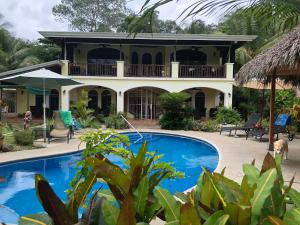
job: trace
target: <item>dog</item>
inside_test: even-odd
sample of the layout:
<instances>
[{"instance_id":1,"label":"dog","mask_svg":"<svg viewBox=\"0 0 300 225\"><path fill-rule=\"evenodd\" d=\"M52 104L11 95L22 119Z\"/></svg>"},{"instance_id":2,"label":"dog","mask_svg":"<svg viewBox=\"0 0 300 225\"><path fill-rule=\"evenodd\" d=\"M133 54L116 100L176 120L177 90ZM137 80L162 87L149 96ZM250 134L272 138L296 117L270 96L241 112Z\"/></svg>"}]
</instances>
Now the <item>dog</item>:
<instances>
[{"instance_id":1,"label":"dog","mask_svg":"<svg viewBox=\"0 0 300 225\"><path fill-rule=\"evenodd\" d=\"M287 140L281 139L279 140L274 142L274 159L276 155L277 154L281 154L283 159L284 155L286 160L287 160L288 152L288 144Z\"/></svg>"}]
</instances>

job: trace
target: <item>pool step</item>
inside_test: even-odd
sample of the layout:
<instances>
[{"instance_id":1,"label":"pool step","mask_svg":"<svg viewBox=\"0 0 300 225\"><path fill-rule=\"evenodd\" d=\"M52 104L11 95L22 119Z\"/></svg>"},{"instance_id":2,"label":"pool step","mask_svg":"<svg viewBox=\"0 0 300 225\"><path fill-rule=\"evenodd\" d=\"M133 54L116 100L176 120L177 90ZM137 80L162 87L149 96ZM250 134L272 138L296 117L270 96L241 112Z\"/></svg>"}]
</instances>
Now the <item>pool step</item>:
<instances>
[{"instance_id":1,"label":"pool step","mask_svg":"<svg viewBox=\"0 0 300 225\"><path fill-rule=\"evenodd\" d=\"M142 134L143 137L141 138L142 137L138 134L130 134L129 136L128 134L129 141L132 143L143 143L144 141L151 142L153 139L153 135L151 134Z\"/></svg>"}]
</instances>

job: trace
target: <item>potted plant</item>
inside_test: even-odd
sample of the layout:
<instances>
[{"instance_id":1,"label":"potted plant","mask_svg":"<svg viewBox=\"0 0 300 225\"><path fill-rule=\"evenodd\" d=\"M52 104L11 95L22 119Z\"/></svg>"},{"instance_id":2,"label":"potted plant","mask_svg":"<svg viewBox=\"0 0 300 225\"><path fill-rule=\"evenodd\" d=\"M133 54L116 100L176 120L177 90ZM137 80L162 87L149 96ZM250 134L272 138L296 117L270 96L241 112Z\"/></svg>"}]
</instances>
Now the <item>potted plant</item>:
<instances>
[{"instance_id":1,"label":"potted plant","mask_svg":"<svg viewBox=\"0 0 300 225\"><path fill-rule=\"evenodd\" d=\"M3 124L1 122L0 125L0 149L2 150L4 142L3 128Z\"/></svg>"}]
</instances>

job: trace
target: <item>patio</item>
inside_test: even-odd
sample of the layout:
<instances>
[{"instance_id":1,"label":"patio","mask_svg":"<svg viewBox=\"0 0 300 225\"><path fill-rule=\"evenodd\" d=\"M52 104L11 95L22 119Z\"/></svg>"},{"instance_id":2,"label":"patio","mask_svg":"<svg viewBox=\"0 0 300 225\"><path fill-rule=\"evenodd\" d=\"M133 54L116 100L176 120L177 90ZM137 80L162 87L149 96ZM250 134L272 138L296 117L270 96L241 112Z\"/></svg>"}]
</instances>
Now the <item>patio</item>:
<instances>
[{"instance_id":1,"label":"patio","mask_svg":"<svg viewBox=\"0 0 300 225\"><path fill-rule=\"evenodd\" d=\"M242 165L245 163L249 163L254 159L256 159L256 164L260 166L264 157L267 152L268 142L259 142L252 139L245 140L245 136L241 136L237 138L233 137L229 137L226 135L219 135L219 133L210 133L190 131L172 131L156 129L143 129L140 131L149 132L156 132L176 134L202 139L214 144L219 150L220 155L220 159L217 171L221 171L226 165L226 170L225 174L229 177L237 181L240 181L242 177ZM21 151L17 152L1 153L0 163L24 159L35 157L39 157L52 155L63 154L69 152L73 152L83 148L78 138L71 140L69 144L62 140L53 141L47 148ZM295 175L295 182L293 186L298 190L300 190L300 154L299 150L300 140L298 136L291 142L289 142L289 151L288 160L283 160L282 166L285 179L285 181L289 181ZM121 130L125 132L129 130Z\"/></svg>"}]
</instances>

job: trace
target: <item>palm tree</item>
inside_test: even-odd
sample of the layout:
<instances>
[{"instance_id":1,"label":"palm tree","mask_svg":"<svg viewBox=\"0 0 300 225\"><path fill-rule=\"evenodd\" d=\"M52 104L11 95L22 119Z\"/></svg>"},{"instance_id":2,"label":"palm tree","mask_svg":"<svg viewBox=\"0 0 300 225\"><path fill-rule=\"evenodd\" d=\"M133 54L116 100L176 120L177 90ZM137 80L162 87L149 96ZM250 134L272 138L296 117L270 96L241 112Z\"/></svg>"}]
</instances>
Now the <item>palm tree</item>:
<instances>
[{"instance_id":1,"label":"palm tree","mask_svg":"<svg viewBox=\"0 0 300 225\"><path fill-rule=\"evenodd\" d=\"M182 17L184 19L188 17L192 17L196 15L211 15L217 12L218 14L221 10L224 15L228 15L230 13L239 9L250 12L259 20L264 21L265 26L276 23L279 23L283 30L291 29L300 22L300 0L198 0L193 3L183 10L179 17ZM150 14L159 7L175 0L160 0L152 1L146 0L141 10L141 14L146 15ZM176 0L180 2L185 0Z\"/></svg>"}]
</instances>

